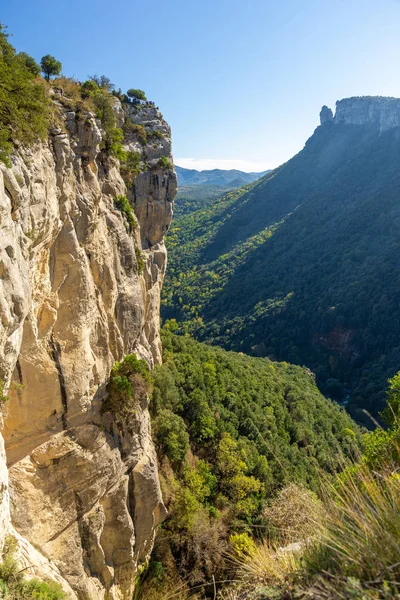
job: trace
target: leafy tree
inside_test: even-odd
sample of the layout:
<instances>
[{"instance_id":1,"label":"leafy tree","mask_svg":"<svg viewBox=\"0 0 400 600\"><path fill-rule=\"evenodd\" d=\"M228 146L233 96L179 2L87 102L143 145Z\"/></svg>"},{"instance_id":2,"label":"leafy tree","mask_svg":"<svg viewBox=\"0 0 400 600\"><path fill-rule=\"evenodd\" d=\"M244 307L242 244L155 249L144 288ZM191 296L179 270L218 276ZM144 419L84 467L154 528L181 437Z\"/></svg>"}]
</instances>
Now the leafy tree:
<instances>
[{"instance_id":1,"label":"leafy tree","mask_svg":"<svg viewBox=\"0 0 400 600\"><path fill-rule=\"evenodd\" d=\"M99 88L103 88L109 92L111 92L115 86L114 85L109 78L104 75L99 76L95 74L96 75L90 76L89 75L89 80L93 81Z\"/></svg>"},{"instance_id":2,"label":"leafy tree","mask_svg":"<svg viewBox=\"0 0 400 600\"><path fill-rule=\"evenodd\" d=\"M35 73L31 62L23 55L17 55L14 48L8 41L8 35L0 24L0 160L10 166L9 156L12 150L13 142L18 141L24 144L31 144L38 139L44 139L47 133L50 116L49 103L46 91L41 83L35 80Z\"/></svg>"},{"instance_id":3,"label":"leafy tree","mask_svg":"<svg viewBox=\"0 0 400 600\"><path fill-rule=\"evenodd\" d=\"M28 54L24 52L19 52L18 57L22 60L26 67L32 74L35 77L39 76L41 69L40 67L34 59Z\"/></svg>"},{"instance_id":4,"label":"leafy tree","mask_svg":"<svg viewBox=\"0 0 400 600\"><path fill-rule=\"evenodd\" d=\"M132 99L144 101L147 99L144 91L139 89L130 88L127 92L127 95Z\"/></svg>"},{"instance_id":5,"label":"leafy tree","mask_svg":"<svg viewBox=\"0 0 400 600\"><path fill-rule=\"evenodd\" d=\"M90 79L89 79L82 84L81 89L81 93L84 98L92 96L96 91L98 91L99 87L96 82Z\"/></svg>"},{"instance_id":6,"label":"leafy tree","mask_svg":"<svg viewBox=\"0 0 400 600\"><path fill-rule=\"evenodd\" d=\"M62 67L62 63L52 56L48 54L41 58L41 69L44 74L47 81L49 81L51 76L56 76L60 74Z\"/></svg>"},{"instance_id":7,"label":"leafy tree","mask_svg":"<svg viewBox=\"0 0 400 600\"><path fill-rule=\"evenodd\" d=\"M156 439L160 452L165 455L176 465L183 461L189 448L189 438L184 421L180 416L167 409L160 411L154 423L154 428Z\"/></svg>"}]
</instances>

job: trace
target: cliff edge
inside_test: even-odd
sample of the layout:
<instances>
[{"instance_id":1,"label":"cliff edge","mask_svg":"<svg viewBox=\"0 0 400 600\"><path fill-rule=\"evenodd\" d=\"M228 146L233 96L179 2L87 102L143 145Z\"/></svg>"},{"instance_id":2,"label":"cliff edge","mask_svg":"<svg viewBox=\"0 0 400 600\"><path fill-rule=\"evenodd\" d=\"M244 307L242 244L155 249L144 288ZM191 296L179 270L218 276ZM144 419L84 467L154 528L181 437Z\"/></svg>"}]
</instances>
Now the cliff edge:
<instances>
[{"instance_id":1,"label":"cliff edge","mask_svg":"<svg viewBox=\"0 0 400 600\"><path fill-rule=\"evenodd\" d=\"M158 110L150 104L124 105L115 99L114 110L119 126L131 125L123 145L136 156L138 167L131 179L122 176L119 161L100 150L105 133L93 113L66 109L61 92L54 91L53 102L61 116L60 126L51 128L48 139L32 148L16 147L11 157L11 169L0 163L0 365L4 402L0 479L0 545L11 532L19 542L19 558L30 574L58 580L72 599L131 598L135 574L150 554L156 527L164 515L146 398L138 400L130 416L123 419L103 408L111 365L132 352L151 366L161 361L159 326L160 293L166 265L166 251L163 239L171 220L177 184L172 164L170 129ZM115 199L125 196L136 213L129 223Z\"/></svg>"},{"instance_id":2,"label":"cliff edge","mask_svg":"<svg viewBox=\"0 0 400 600\"><path fill-rule=\"evenodd\" d=\"M372 124L378 127L380 132L396 127L400 127L400 99L391 97L368 96L346 98L336 102L336 110L334 118L331 109L324 105L321 110L320 117L321 125L328 121L332 121L336 124L344 124L359 125Z\"/></svg>"}]
</instances>

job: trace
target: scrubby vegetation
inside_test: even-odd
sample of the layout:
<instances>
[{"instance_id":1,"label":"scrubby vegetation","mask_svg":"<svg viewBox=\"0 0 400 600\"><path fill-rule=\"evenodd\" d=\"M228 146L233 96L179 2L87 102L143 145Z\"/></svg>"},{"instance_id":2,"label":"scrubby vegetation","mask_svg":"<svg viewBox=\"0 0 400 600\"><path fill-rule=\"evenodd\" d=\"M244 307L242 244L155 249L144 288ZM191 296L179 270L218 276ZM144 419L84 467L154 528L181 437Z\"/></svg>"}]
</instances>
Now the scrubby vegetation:
<instances>
[{"instance_id":1,"label":"scrubby vegetation","mask_svg":"<svg viewBox=\"0 0 400 600\"><path fill-rule=\"evenodd\" d=\"M173 165L168 158L169 157L163 156L159 159L158 164L158 166L164 169L173 169Z\"/></svg>"},{"instance_id":2,"label":"scrubby vegetation","mask_svg":"<svg viewBox=\"0 0 400 600\"><path fill-rule=\"evenodd\" d=\"M127 229L131 234L136 228L137 224L133 209L127 197L123 195L118 195L114 202L115 208L121 212L124 217L125 223Z\"/></svg>"},{"instance_id":3,"label":"scrubby vegetation","mask_svg":"<svg viewBox=\"0 0 400 600\"><path fill-rule=\"evenodd\" d=\"M123 418L128 418L134 414L137 403L146 399L151 389L151 376L147 365L145 361L137 358L135 354L126 355L122 362L116 362L113 367L111 372L107 390L108 394L101 411L105 412L110 411Z\"/></svg>"},{"instance_id":4,"label":"scrubby vegetation","mask_svg":"<svg viewBox=\"0 0 400 600\"><path fill-rule=\"evenodd\" d=\"M52 581L47 582L36 579L26 579L26 570L20 568L15 558L16 542L14 538L8 537L5 543L3 550L2 562L0 564L0 597L9 600L68 600L60 585Z\"/></svg>"},{"instance_id":5,"label":"scrubby vegetation","mask_svg":"<svg viewBox=\"0 0 400 600\"><path fill-rule=\"evenodd\" d=\"M147 142L146 130L140 124L133 124L131 119L127 117L122 129L117 125L114 107L116 97L129 103L129 97L115 91L114 85L106 75L94 75L82 83L73 78L59 76L62 65L56 58L47 53L41 60L41 67L25 51L18 54L10 43L4 27L0 25L0 160L10 166L9 156L15 143L29 145L40 139L46 139L50 123L63 126L63 121L57 113L56 106L50 100L50 89L54 90L58 102L68 109L75 111L78 117L87 118L87 111L93 112L100 121L105 134L102 141L101 148L105 155L114 156L122 162L124 172L127 177L133 177L140 172L140 166L134 152L126 152L123 147L124 137L130 131L144 147ZM145 99L143 90L128 90L137 101ZM157 131L150 135L156 140ZM39 76L42 69L44 79Z\"/></svg>"},{"instance_id":6,"label":"scrubby vegetation","mask_svg":"<svg viewBox=\"0 0 400 600\"><path fill-rule=\"evenodd\" d=\"M173 334L175 323L169 322L163 332L164 364L154 370L151 408L154 434L159 457L163 493L170 515L159 531L151 569L159 562L159 592L179 574L192 586L227 577L230 562L226 557L233 552L241 553L253 544L255 532L272 531L278 526L269 515L268 502L286 485L295 484L306 493L304 486L318 490L321 472L331 475L343 468L347 461L357 453L360 437L359 430L346 414L333 403L324 399L318 391L311 373L302 368L228 352ZM156 584L147 572L145 590ZM303 504L314 506L317 502L312 494ZM298 518L298 527L306 528L307 520Z\"/></svg>"},{"instance_id":7,"label":"scrubby vegetation","mask_svg":"<svg viewBox=\"0 0 400 600\"><path fill-rule=\"evenodd\" d=\"M0 160L10 167L9 157L14 143L30 144L38 139L44 139L47 133L51 113L50 104L43 80L38 79L37 66L34 60L25 53L18 54L8 40L8 36L3 26L0 25Z\"/></svg>"},{"instance_id":8,"label":"scrubby vegetation","mask_svg":"<svg viewBox=\"0 0 400 600\"><path fill-rule=\"evenodd\" d=\"M400 448L395 440L399 439L399 413L394 409L400 397L398 379L392 380L390 390L390 428L385 432L380 429L362 436L362 453L357 452L360 432L339 409L322 398L304 370L207 347L188 338L176 337L168 329L164 334L165 364L154 373L153 411L154 427L160 460L164 496L170 512L158 535L149 569L141 576L136 598L216 598L223 600L307 599L324 600L396 600L400 593L400 518ZM308 423L310 444L302 462L294 457L306 447L291 437L291 417L295 424ZM253 437L240 427L251 417L259 428L259 436ZM330 460L322 460L312 440L313 429ZM257 470L257 461L265 457L264 471ZM270 455L264 451L261 440L268 440ZM267 408L271 408L267 425L262 422ZM283 428L275 430L272 415ZM293 402L287 394L297 397L295 414ZM321 425L315 421L316 415L321 415Z\"/></svg>"}]
</instances>

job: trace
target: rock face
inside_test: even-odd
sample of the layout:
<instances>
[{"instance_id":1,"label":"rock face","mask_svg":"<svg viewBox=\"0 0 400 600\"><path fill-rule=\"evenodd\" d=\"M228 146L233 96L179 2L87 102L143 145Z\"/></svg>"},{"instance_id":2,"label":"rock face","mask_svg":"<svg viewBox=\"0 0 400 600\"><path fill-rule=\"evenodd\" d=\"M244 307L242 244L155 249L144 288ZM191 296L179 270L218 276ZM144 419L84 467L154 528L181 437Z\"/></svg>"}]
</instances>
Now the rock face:
<instances>
[{"instance_id":1,"label":"rock face","mask_svg":"<svg viewBox=\"0 0 400 600\"><path fill-rule=\"evenodd\" d=\"M372 124L377 126L380 132L396 127L400 127L400 99L388 97L357 97L347 98L336 102L336 112L333 120L336 125L340 123L358 125ZM325 121L330 120L328 110L332 116L332 111L325 106L320 110L321 126Z\"/></svg>"},{"instance_id":2,"label":"rock face","mask_svg":"<svg viewBox=\"0 0 400 600\"><path fill-rule=\"evenodd\" d=\"M15 149L10 170L0 163L0 375L10 396L3 409L5 453L0 439L0 546L8 532L16 531L21 555L33 574L59 580L73 599L131 598L135 573L151 552L155 529L164 516L147 403L141 400L129 420L101 411L112 364L132 351L152 365L160 362L159 312L160 292L166 265L166 252L163 239L171 220L177 179L172 167L159 161L164 155L172 162L170 129L155 107L123 108L116 99L114 108L121 125L129 115L132 122L162 133L141 145L133 132L126 148L138 150L142 172L126 188L117 160L104 155L98 148L103 136L99 122L89 113L83 115L62 109L65 126L51 131L48 142L32 149ZM131 234L122 213L113 206L117 195L127 195L135 209L138 225Z\"/></svg>"},{"instance_id":3,"label":"rock face","mask_svg":"<svg viewBox=\"0 0 400 600\"><path fill-rule=\"evenodd\" d=\"M333 119L333 115L332 110L325 105L321 108L320 115L320 123L322 126L325 122L334 120Z\"/></svg>"}]
</instances>

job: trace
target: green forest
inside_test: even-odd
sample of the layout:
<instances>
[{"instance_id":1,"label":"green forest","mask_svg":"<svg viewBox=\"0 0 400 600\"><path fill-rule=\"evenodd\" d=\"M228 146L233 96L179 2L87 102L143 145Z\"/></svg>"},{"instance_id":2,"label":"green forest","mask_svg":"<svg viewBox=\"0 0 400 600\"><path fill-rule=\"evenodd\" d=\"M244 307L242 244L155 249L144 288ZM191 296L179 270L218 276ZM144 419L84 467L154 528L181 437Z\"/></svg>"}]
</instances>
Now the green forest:
<instances>
[{"instance_id":1,"label":"green forest","mask_svg":"<svg viewBox=\"0 0 400 600\"><path fill-rule=\"evenodd\" d=\"M395 599L397 591L395 557L399 550L399 531L400 490L398 477L393 475L400 461L398 412L400 404L400 373L390 381L389 403L384 416L389 428L363 433L338 404L323 397L316 386L313 374L306 368L227 351L195 341L188 335L176 335L177 323L169 320L163 330L164 362L148 375L143 362L128 356L117 372L126 374L134 389L144 390L138 372L152 391L150 407L153 431L158 457L163 496L169 515L159 530L149 565L138 581L135 599L239 598L258 600L269 598L334 598ZM117 381L111 377L111 398ZM276 549L282 546L288 547L283 555Z\"/></svg>"}]
</instances>

